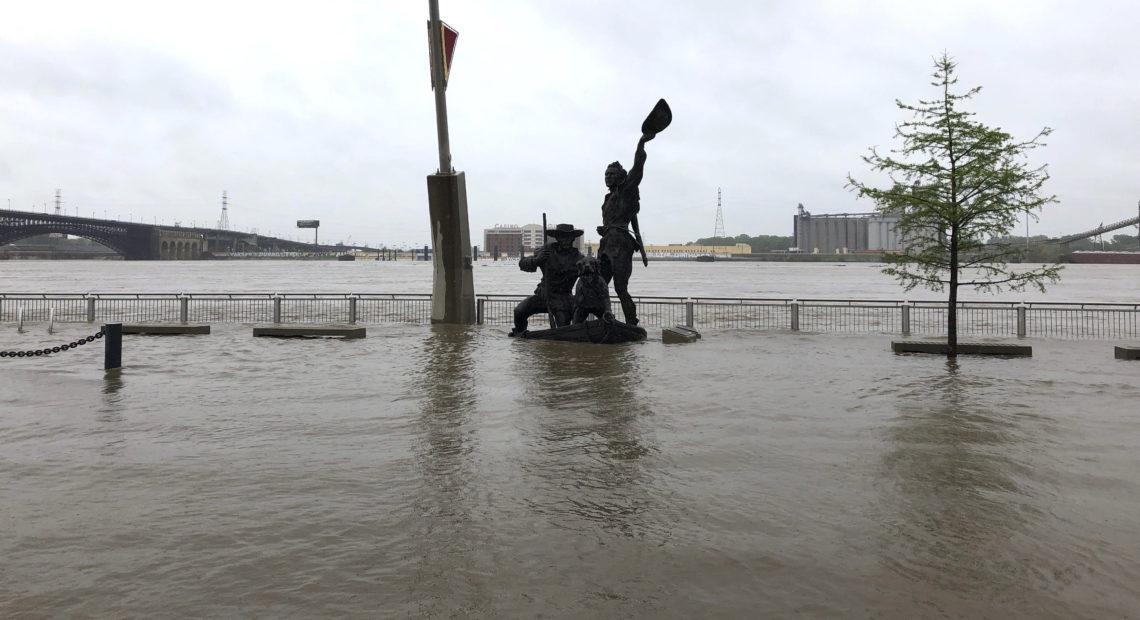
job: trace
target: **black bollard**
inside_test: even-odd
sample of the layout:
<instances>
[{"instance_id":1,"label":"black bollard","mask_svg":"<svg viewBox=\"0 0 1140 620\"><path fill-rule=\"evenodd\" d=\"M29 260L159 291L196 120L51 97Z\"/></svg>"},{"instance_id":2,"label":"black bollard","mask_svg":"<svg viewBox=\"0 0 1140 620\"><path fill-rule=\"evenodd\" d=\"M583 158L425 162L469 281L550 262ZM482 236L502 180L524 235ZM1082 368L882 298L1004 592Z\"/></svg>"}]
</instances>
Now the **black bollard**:
<instances>
[{"instance_id":1,"label":"black bollard","mask_svg":"<svg viewBox=\"0 0 1140 620\"><path fill-rule=\"evenodd\" d=\"M104 324L105 358L105 370L115 369L121 367L122 353L122 323Z\"/></svg>"}]
</instances>

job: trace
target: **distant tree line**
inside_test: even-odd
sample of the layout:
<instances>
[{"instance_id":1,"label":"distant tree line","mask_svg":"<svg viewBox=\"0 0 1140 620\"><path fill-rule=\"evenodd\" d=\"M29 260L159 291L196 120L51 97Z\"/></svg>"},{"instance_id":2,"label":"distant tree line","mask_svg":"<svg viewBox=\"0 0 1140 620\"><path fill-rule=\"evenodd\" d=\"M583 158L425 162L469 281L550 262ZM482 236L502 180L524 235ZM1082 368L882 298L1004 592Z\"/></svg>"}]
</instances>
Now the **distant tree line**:
<instances>
[{"instance_id":1,"label":"distant tree line","mask_svg":"<svg viewBox=\"0 0 1140 620\"><path fill-rule=\"evenodd\" d=\"M1135 235L1121 234L1115 234L1110 239L1098 237L1083 239L1064 244L1046 244L1050 237L1042 235L1029 236L1029 249L1024 253L1022 262L1045 263L1051 263L1063 260L1064 256L1074 251L1140 251L1140 242ZM989 238L988 244L1007 245L1017 247L1025 247L1027 239L1023 236L1005 236Z\"/></svg>"},{"instance_id":2,"label":"distant tree line","mask_svg":"<svg viewBox=\"0 0 1140 620\"><path fill-rule=\"evenodd\" d=\"M793 237L789 236L761 235L754 237L744 234L733 237L717 237L701 238L694 242L690 242L685 245L712 246L729 246L741 243L748 244L753 252L785 251L793 245Z\"/></svg>"}]
</instances>

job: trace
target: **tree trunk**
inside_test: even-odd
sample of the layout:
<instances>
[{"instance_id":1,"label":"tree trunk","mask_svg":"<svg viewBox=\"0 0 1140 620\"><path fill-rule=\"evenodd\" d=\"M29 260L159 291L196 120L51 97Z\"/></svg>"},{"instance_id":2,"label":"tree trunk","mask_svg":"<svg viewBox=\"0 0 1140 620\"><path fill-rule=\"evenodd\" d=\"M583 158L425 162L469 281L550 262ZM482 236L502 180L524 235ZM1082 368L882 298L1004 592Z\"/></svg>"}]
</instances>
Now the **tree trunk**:
<instances>
[{"instance_id":1,"label":"tree trunk","mask_svg":"<svg viewBox=\"0 0 1140 620\"><path fill-rule=\"evenodd\" d=\"M957 297L958 287L956 274L951 275L950 291L948 304L947 327L947 339L949 350L948 355L954 358L957 354L957 318L956 314L957 308Z\"/></svg>"},{"instance_id":2,"label":"tree trunk","mask_svg":"<svg viewBox=\"0 0 1140 620\"><path fill-rule=\"evenodd\" d=\"M947 322L947 330L948 356L956 358L957 352L957 301L959 282L957 249L956 238L952 236L950 252L950 274ZM956 230L951 234L956 236Z\"/></svg>"}]
</instances>

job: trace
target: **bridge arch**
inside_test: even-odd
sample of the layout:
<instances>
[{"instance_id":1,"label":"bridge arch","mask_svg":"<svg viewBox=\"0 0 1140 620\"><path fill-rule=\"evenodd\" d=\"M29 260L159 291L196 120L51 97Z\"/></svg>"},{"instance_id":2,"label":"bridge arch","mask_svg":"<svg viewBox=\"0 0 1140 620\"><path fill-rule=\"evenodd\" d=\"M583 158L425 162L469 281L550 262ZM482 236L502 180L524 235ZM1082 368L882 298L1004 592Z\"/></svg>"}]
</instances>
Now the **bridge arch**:
<instances>
[{"instance_id":1,"label":"bridge arch","mask_svg":"<svg viewBox=\"0 0 1140 620\"><path fill-rule=\"evenodd\" d=\"M18 226L0 226L0 245L12 243L26 238L56 233L85 238L96 242L112 250L127 259L144 259L148 257L145 247L122 230L117 230L113 227L89 227L75 226L57 222L45 222Z\"/></svg>"}]
</instances>

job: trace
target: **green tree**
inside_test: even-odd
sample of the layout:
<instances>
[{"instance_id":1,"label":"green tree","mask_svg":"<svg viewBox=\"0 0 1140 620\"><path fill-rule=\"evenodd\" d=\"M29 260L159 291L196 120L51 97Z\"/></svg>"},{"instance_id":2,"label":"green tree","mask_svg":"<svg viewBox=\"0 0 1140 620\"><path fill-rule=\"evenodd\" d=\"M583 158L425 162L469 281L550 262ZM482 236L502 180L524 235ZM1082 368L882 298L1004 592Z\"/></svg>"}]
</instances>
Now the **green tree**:
<instances>
[{"instance_id":1,"label":"green tree","mask_svg":"<svg viewBox=\"0 0 1140 620\"><path fill-rule=\"evenodd\" d=\"M694 242L689 242L685 245L711 245L715 246L732 245L739 243L745 243L751 247L752 253L769 252L777 250L785 250L792 245L793 239L789 236L759 235L753 238L743 233L734 237L719 237L701 238Z\"/></svg>"},{"instance_id":2,"label":"green tree","mask_svg":"<svg viewBox=\"0 0 1140 620\"><path fill-rule=\"evenodd\" d=\"M1045 265L1035 269L1010 269L1007 264L1026 250L1023 245L986 242L989 237L1008 236L1021 216L1039 211L1046 204L1057 202L1055 196L1040 193L1048 175L1045 166L1029 167L1027 153L1045 145L1041 140L1052 132L1046 126L1030 141L1017 141L1009 134L974 121L963 105L981 90L977 86L963 93L956 92L955 62L945 53L934 61L933 85L938 91L937 98L912 105L896 100L896 106L911 118L896 126L895 137L902 145L885 156L873 147L863 159L875 172L884 173L891 183L882 189L848 177L848 185L859 197L871 199L879 212L899 217L896 227L905 249L900 254L883 256L887 264L883 272L898 279L907 291L920 285L936 292L948 289L947 336L950 356L957 354L957 304L959 287L967 286L985 292L1021 290L1030 285L1044 292L1046 282L1058 282L1061 266Z\"/></svg>"}]
</instances>

